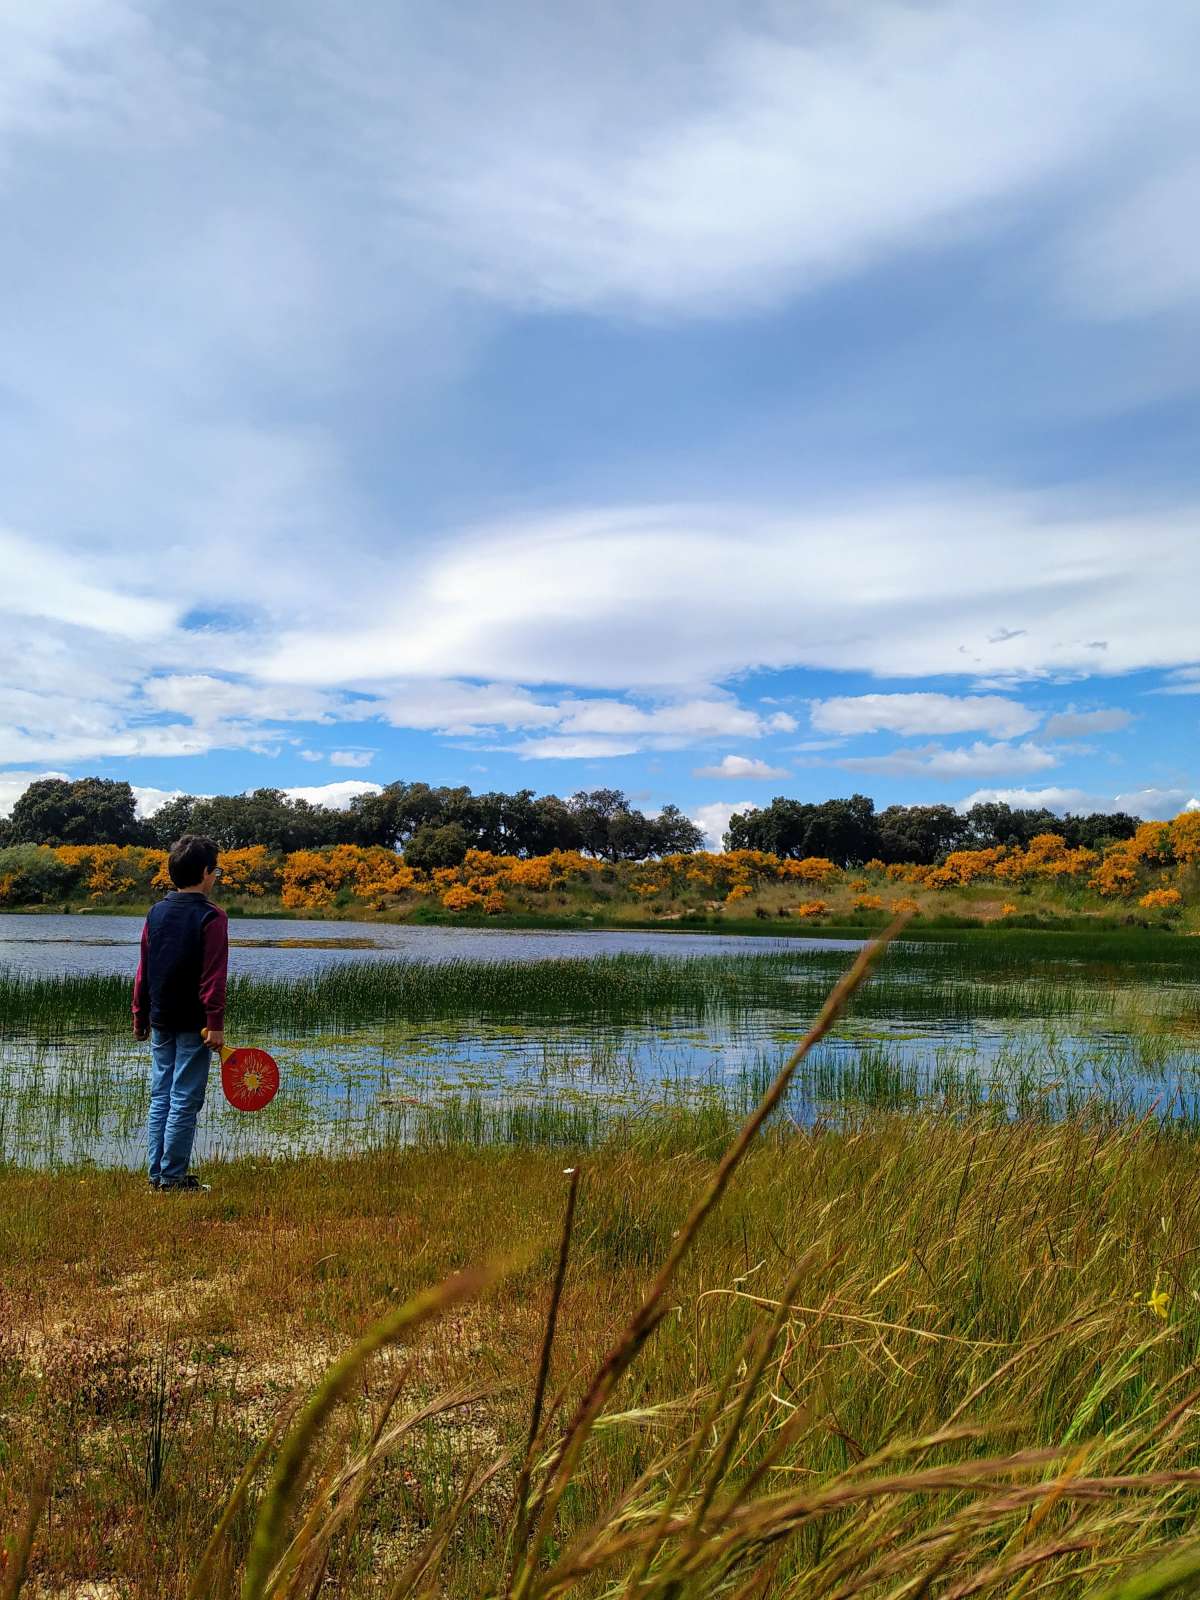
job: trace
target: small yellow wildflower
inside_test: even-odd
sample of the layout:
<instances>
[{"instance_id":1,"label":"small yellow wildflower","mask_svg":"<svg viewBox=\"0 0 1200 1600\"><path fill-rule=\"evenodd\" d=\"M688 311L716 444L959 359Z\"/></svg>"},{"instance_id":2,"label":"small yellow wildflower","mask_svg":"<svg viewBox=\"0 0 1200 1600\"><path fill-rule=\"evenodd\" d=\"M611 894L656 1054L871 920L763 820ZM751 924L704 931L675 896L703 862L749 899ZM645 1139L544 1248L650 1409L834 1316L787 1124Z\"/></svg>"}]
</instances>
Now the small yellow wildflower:
<instances>
[{"instance_id":1,"label":"small yellow wildflower","mask_svg":"<svg viewBox=\"0 0 1200 1600\"><path fill-rule=\"evenodd\" d=\"M1146 1301L1146 1306L1162 1319L1167 1319L1170 1295L1159 1287L1160 1280L1157 1274L1154 1287Z\"/></svg>"}]
</instances>

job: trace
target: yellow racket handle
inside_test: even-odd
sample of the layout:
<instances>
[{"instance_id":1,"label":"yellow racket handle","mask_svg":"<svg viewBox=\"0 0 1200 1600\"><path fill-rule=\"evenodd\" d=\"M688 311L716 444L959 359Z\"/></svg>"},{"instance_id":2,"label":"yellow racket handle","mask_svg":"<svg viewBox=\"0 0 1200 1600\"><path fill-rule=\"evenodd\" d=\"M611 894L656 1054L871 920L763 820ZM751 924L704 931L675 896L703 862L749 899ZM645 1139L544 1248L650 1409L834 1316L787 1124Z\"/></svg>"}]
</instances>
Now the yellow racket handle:
<instances>
[{"instance_id":1,"label":"yellow racket handle","mask_svg":"<svg viewBox=\"0 0 1200 1600\"><path fill-rule=\"evenodd\" d=\"M211 1047L216 1049L222 1063L233 1053L233 1048L224 1045L220 1047ZM208 1028L203 1028L201 1031L202 1038L207 1044L208 1040Z\"/></svg>"}]
</instances>

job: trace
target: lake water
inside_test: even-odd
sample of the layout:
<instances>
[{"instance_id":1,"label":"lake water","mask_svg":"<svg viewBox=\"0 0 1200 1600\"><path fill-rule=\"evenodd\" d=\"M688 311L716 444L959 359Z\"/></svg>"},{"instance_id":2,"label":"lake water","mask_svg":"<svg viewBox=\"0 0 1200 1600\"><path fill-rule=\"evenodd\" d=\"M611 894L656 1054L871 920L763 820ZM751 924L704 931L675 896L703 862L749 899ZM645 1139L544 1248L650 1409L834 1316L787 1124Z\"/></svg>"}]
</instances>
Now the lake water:
<instances>
[{"instance_id":1,"label":"lake water","mask_svg":"<svg viewBox=\"0 0 1200 1600\"><path fill-rule=\"evenodd\" d=\"M661 1013L617 1024L503 1015L398 1021L292 1035L278 1029L255 1038L280 1060L284 1086L268 1111L249 1118L225 1105L215 1078L201 1126L198 1155L284 1152L426 1137L434 1126L480 1138L525 1138L540 1116L549 1131L596 1129L596 1118L635 1113L654 1103L693 1107L715 1098L747 1106L807 1026L824 988L851 959L860 941L649 932L519 931L282 920L231 920L231 973L251 978L299 976L348 962L538 961L640 952L676 958L715 954L733 961L771 951L786 952L802 1002L760 1004L705 1018ZM1054 935L1042 952L989 969L952 944L903 947L889 952L891 986L879 979L799 1074L786 1109L800 1123L866 1106L905 1109L927 1100L969 1110L991 1102L1027 1114L1058 1114L1095 1099L1200 1119L1200 1032L1193 997L1198 948L1182 940L1151 960L1076 955L1069 936ZM8 1038L0 1042L0 1160L140 1165L148 1048L74 1018L55 1038ZM99 973L133 975L141 916L0 916L0 966L32 975Z\"/></svg>"},{"instance_id":2,"label":"lake water","mask_svg":"<svg viewBox=\"0 0 1200 1600\"><path fill-rule=\"evenodd\" d=\"M457 959L534 961L633 952L678 956L694 953L745 952L750 942L755 950L856 950L862 942L807 938L741 937L702 933L484 929L283 919L230 919L230 972L251 976L299 974L342 961L397 959L433 962ZM136 967L143 916L72 914L0 914L0 967L41 974L133 972Z\"/></svg>"}]
</instances>

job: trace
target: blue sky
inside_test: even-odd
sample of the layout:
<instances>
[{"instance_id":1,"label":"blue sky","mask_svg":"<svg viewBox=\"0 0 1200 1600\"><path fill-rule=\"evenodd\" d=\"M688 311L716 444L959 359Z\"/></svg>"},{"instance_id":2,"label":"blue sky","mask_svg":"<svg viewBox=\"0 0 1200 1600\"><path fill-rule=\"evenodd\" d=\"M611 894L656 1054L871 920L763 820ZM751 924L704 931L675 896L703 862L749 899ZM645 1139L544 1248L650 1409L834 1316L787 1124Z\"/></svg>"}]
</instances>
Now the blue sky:
<instances>
[{"instance_id":1,"label":"blue sky","mask_svg":"<svg viewBox=\"0 0 1200 1600\"><path fill-rule=\"evenodd\" d=\"M783 793L811 799L863 789L881 804L1010 795L1021 802L1170 815L1199 793L1200 393L1200 13L1189 3L900 4L406 5L300 0L283 10L172 0L42 0L0 11L0 810L42 773L128 777L148 809L165 794L278 786L333 800L394 777L554 792L616 784L651 809L674 799L718 835L729 810Z\"/></svg>"}]
</instances>

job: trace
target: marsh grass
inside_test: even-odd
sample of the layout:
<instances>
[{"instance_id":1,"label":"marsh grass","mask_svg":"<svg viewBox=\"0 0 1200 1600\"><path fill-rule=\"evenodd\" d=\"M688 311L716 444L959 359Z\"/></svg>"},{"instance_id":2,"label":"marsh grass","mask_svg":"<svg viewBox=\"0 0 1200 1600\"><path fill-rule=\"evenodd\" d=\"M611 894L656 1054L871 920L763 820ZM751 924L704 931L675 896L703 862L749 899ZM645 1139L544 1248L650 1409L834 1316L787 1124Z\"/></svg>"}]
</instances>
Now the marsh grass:
<instances>
[{"instance_id":1,"label":"marsh grass","mask_svg":"<svg viewBox=\"0 0 1200 1600\"><path fill-rule=\"evenodd\" d=\"M1022 1121L878 1111L845 1128L801 1130L779 1117L789 1084L780 1073L721 1152L600 1143L587 1158L573 1230L561 1222L570 1184L561 1156L529 1148L376 1150L353 1161L228 1168L216 1193L185 1212L139 1193L124 1176L4 1175L0 1227L8 1299L0 1407L13 1420L0 1488L14 1528L8 1587L17 1593L38 1496L25 1464L55 1455L55 1509L29 1553L29 1583L54 1590L99 1574L123 1595L486 1596L888 1596L1067 1593L1156 1594L1198 1570L1188 1542L1200 1504L1200 1220L1194 1139L1153 1119ZM272 1443L269 1420L247 1429L230 1368L214 1353L211 1409L194 1404L190 1439L166 1458L152 1516L137 1513L104 1470L104 1422L133 1404L121 1382L78 1379L112 1366L93 1347L129 1314L129 1261L173 1313L175 1348L202 1336L251 1369L252 1324L291 1346L334 1334L355 1339ZM92 1318L92 1341L60 1359L72 1320ZM464 1269L489 1258L509 1265L489 1287ZM400 1364L377 1374L371 1356L400 1340Z\"/></svg>"},{"instance_id":2,"label":"marsh grass","mask_svg":"<svg viewBox=\"0 0 1200 1600\"><path fill-rule=\"evenodd\" d=\"M300 976L233 976L228 1009L241 1029L284 1036L309 1030L454 1018L463 1021L598 1022L616 1026L659 1017L701 1022L773 1007L811 1016L855 957L853 948L800 947L786 951L756 952L752 946L743 951L675 957L638 953L546 960L371 960L334 964ZM880 1017L972 1021L1110 1014L1139 989L1142 1009L1200 1026L1195 986L1200 980L1200 942L1150 934L1046 935L1014 930L943 943L908 941L898 944L869 993L869 1012ZM90 1032L128 1031L129 978L103 974L36 975L0 967L0 1026L8 1036L27 1034L50 1040Z\"/></svg>"}]
</instances>

